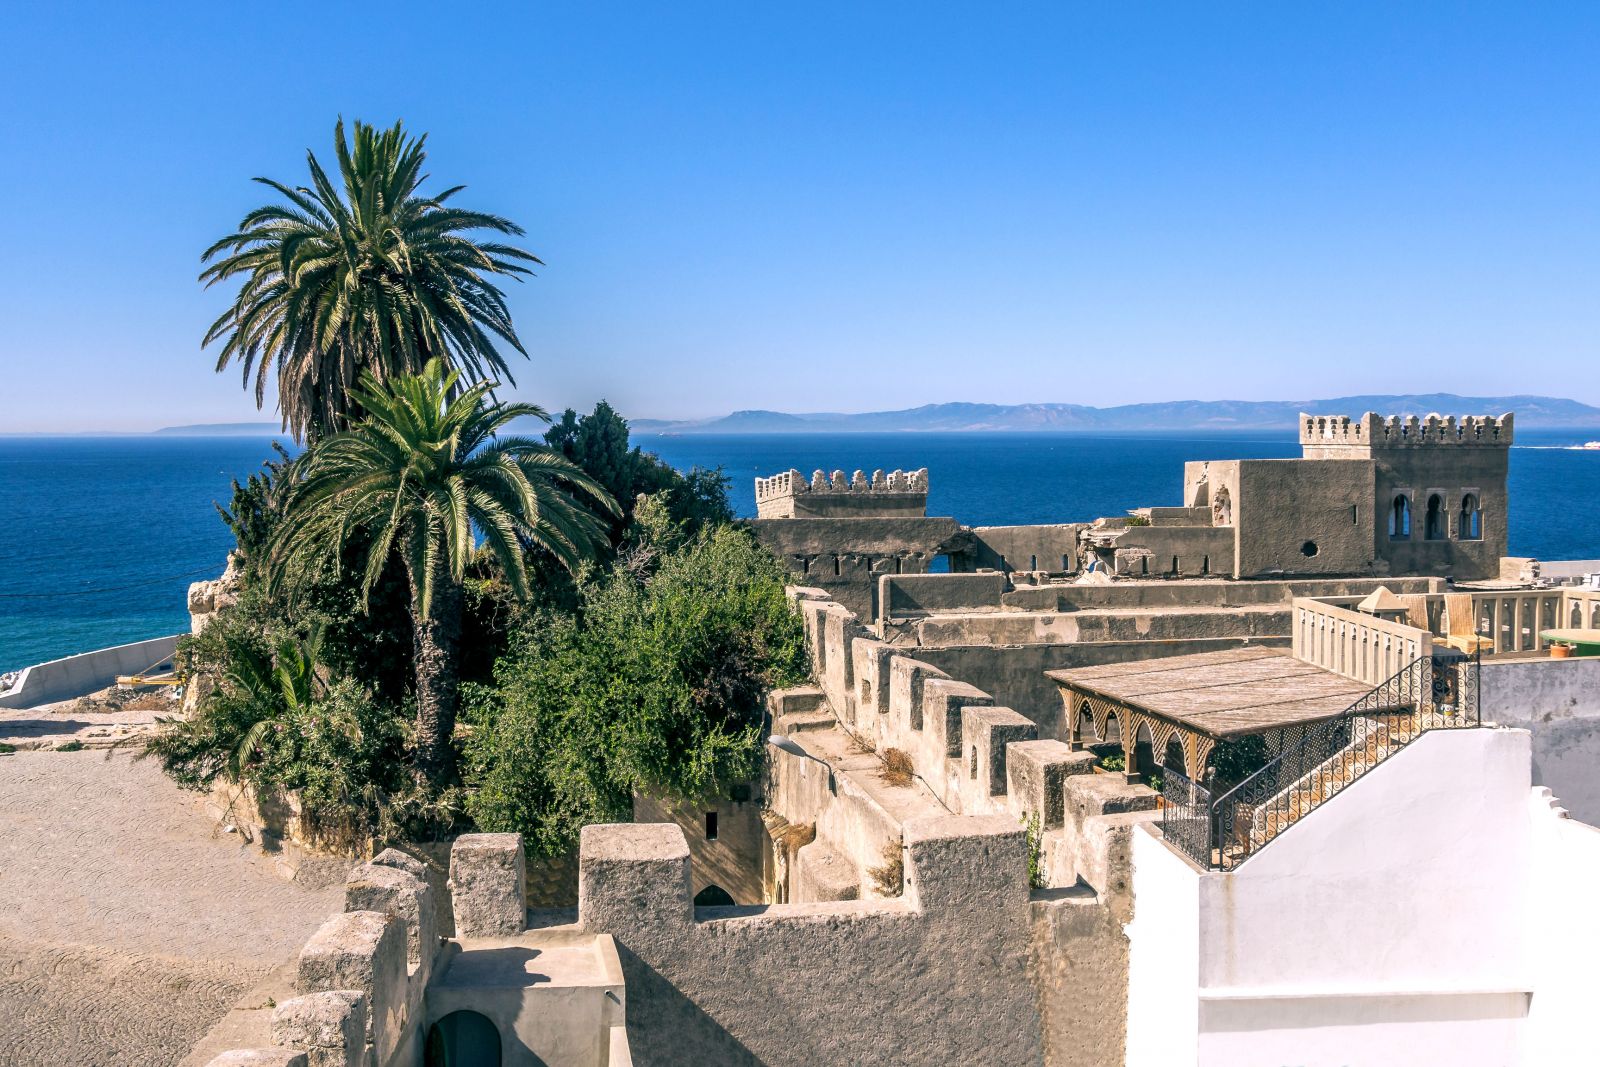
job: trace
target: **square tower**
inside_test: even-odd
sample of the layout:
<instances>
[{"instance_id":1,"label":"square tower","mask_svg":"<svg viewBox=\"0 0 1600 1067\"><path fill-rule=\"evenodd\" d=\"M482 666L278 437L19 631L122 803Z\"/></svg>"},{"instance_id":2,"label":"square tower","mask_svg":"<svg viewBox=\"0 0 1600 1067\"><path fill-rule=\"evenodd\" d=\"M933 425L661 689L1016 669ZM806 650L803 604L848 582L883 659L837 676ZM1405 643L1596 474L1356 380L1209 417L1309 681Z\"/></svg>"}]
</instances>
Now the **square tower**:
<instances>
[{"instance_id":1,"label":"square tower","mask_svg":"<svg viewBox=\"0 0 1600 1067\"><path fill-rule=\"evenodd\" d=\"M1361 461L1371 465L1373 559L1387 564L1390 574L1448 576L1467 580L1497 577L1508 545L1508 468L1514 416L1382 416L1369 412L1354 420L1347 417L1300 415L1300 440L1304 458Z\"/></svg>"}]
</instances>

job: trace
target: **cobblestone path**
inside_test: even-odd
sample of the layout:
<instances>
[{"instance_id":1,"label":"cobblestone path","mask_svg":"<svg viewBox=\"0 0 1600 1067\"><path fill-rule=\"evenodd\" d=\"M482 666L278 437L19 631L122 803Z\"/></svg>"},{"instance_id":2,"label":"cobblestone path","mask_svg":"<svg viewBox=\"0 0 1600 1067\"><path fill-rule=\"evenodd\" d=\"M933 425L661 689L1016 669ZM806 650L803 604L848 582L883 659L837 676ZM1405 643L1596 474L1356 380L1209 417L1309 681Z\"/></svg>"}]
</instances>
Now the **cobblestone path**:
<instances>
[{"instance_id":1,"label":"cobblestone path","mask_svg":"<svg viewBox=\"0 0 1600 1067\"><path fill-rule=\"evenodd\" d=\"M162 775L156 763L92 749L72 752L22 751L0 756L0 1063L20 1067L121 1065L163 1067L175 1063L246 992L297 950L314 929L340 905L342 884L316 886L283 880L270 860L217 830L194 795L180 790Z\"/></svg>"}]
</instances>

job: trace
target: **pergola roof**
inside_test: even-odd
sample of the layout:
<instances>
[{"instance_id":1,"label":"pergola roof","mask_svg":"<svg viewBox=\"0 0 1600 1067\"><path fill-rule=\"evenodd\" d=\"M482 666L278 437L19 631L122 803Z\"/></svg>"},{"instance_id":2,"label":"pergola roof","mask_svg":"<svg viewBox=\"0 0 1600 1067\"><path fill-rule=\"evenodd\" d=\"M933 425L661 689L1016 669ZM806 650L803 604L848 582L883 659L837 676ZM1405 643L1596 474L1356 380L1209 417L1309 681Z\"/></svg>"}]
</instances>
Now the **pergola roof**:
<instances>
[{"instance_id":1,"label":"pergola roof","mask_svg":"<svg viewBox=\"0 0 1600 1067\"><path fill-rule=\"evenodd\" d=\"M1371 687L1269 648L1238 649L1100 666L1054 670L1045 673L1064 689L1115 702L1217 740L1337 717L1370 691Z\"/></svg>"}]
</instances>

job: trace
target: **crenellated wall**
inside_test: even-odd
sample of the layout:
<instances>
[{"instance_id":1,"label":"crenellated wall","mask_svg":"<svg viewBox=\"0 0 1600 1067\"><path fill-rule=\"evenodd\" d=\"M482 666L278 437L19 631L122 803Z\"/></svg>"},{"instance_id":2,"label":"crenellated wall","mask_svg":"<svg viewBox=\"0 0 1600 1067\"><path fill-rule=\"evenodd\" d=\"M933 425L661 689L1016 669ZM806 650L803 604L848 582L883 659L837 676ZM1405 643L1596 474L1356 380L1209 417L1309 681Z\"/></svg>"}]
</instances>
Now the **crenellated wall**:
<instances>
[{"instance_id":1,"label":"crenellated wall","mask_svg":"<svg viewBox=\"0 0 1600 1067\"><path fill-rule=\"evenodd\" d=\"M921 517L925 514L928 489L928 470L923 468L914 472L875 470L869 478L861 469L847 477L844 471L836 470L830 475L819 469L808 480L794 469L769 477L757 477L755 483L758 519L814 517L818 518Z\"/></svg>"}]
</instances>

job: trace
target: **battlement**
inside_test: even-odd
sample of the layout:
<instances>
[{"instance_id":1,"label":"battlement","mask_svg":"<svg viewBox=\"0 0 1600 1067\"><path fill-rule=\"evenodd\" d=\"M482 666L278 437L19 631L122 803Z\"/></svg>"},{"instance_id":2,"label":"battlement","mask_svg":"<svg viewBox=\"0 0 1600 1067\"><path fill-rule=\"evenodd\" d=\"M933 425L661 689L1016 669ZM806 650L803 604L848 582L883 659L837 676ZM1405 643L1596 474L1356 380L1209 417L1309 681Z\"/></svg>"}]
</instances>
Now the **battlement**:
<instances>
[{"instance_id":1,"label":"battlement","mask_svg":"<svg viewBox=\"0 0 1600 1067\"><path fill-rule=\"evenodd\" d=\"M914 471L895 470L886 474L882 469L875 470L870 478L860 469L848 477L843 470L836 470L830 475L819 469L808 479L795 469L755 480L758 517L762 519L804 517L843 518L924 517L928 487L928 469Z\"/></svg>"},{"instance_id":2,"label":"battlement","mask_svg":"<svg viewBox=\"0 0 1600 1067\"><path fill-rule=\"evenodd\" d=\"M1340 416L1299 415L1300 443L1305 449L1386 448L1405 448L1430 446L1485 447L1509 448L1513 438L1513 413L1498 416L1443 416L1433 413L1425 417L1392 415L1383 416L1368 411L1358 419Z\"/></svg>"}]
</instances>

